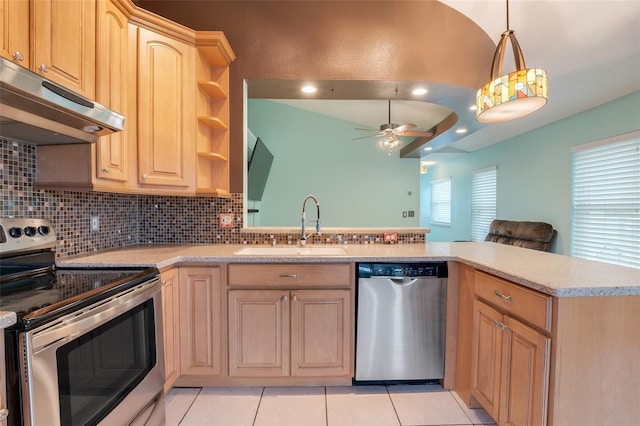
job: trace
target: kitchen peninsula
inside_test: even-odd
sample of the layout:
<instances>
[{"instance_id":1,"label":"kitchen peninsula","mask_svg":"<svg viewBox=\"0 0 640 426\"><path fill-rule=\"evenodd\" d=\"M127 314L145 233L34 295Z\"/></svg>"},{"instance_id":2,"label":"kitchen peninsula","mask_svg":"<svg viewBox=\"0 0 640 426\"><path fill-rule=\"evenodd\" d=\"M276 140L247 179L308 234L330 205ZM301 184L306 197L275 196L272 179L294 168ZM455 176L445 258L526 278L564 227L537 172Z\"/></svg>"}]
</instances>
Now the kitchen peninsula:
<instances>
[{"instance_id":1,"label":"kitchen peninsula","mask_svg":"<svg viewBox=\"0 0 640 426\"><path fill-rule=\"evenodd\" d=\"M498 421L523 415L550 425L626 424L640 416L637 398L640 387L640 364L636 361L640 348L640 270L542 252L484 242L480 243L457 242L389 245L374 244L346 245L346 254L338 256L294 255L250 256L234 254L247 245L206 245L138 246L80 257L61 259L58 263L67 267L142 265L158 266L164 278L170 275L177 301L171 306L174 323L170 334L177 346L174 384L185 386L271 384L348 384L353 374L353 344L355 285L354 264L361 261L400 262L441 260L449 262L449 286L447 300L447 348L444 387L455 389L467 404L474 405L478 402ZM335 361L330 378L288 370L275 379L272 373L254 377L236 362L238 344L232 308L239 296L273 293L277 290L291 298L302 293L320 292L337 305L347 306L340 339L348 339L342 359ZM316 281L287 286L278 283L276 273L281 267L288 273L304 267ZM199 305L209 306L207 329L210 335L196 334L202 331L185 312ZM515 380L530 379L527 395L508 391L523 383L509 383L509 376ZM503 355L489 359L478 340L488 336L495 353ZM291 365L296 358L294 308L291 312ZM528 348L528 336L541 341L540 345ZM482 368L491 368L492 372L477 375ZM486 322L488 315L499 316Z\"/></svg>"}]
</instances>

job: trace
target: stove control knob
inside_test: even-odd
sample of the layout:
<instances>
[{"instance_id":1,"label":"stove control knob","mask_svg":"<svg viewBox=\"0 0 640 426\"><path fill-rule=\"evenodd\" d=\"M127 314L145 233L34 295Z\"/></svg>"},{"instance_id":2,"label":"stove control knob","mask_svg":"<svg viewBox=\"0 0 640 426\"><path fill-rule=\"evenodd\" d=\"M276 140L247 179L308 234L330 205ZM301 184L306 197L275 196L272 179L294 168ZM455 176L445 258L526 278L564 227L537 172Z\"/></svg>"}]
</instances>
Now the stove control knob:
<instances>
[{"instance_id":1,"label":"stove control knob","mask_svg":"<svg viewBox=\"0 0 640 426\"><path fill-rule=\"evenodd\" d=\"M14 227L9 229L9 235L13 238L18 238L22 236L22 229L17 227Z\"/></svg>"},{"instance_id":2,"label":"stove control knob","mask_svg":"<svg viewBox=\"0 0 640 426\"><path fill-rule=\"evenodd\" d=\"M31 226L24 228L24 232L26 236L31 237L35 236L37 231L35 227Z\"/></svg>"},{"instance_id":3,"label":"stove control knob","mask_svg":"<svg viewBox=\"0 0 640 426\"><path fill-rule=\"evenodd\" d=\"M43 235L48 235L50 231L50 228L47 226L42 225L38 227L38 232L39 234L45 236Z\"/></svg>"}]
</instances>

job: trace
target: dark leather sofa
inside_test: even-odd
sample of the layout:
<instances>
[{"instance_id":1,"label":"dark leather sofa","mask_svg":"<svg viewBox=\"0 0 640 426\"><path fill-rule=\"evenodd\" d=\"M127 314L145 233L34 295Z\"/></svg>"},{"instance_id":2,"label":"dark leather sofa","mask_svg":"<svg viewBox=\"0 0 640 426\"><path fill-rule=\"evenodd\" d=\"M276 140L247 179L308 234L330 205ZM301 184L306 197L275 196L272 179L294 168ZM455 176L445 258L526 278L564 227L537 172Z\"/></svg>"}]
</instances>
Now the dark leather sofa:
<instances>
[{"instance_id":1,"label":"dark leather sofa","mask_svg":"<svg viewBox=\"0 0 640 426\"><path fill-rule=\"evenodd\" d=\"M488 241L543 251L550 252L557 234L552 225L544 222L512 221L495 219L491 222L489 232L484 241Z\"/></svg>"}]
</instances>

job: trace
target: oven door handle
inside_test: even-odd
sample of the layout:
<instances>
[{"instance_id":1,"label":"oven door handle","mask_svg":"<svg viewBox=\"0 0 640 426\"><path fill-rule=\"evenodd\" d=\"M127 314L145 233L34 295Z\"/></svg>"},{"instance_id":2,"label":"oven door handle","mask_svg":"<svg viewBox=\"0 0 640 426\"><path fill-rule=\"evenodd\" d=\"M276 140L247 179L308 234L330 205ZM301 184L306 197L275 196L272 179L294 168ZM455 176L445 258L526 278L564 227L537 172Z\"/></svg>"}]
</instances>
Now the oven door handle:
<instances>
[{"instance_id":1,"label":"oven door handle","mask_svg":"<svg viewBox=\"0 0 640 426\"><path fill-rule=\"evenodd\" d=\"M98 327L112 319L153 297L153 294L160 291L160 280L158 276L150 280L75 312L66 315L51 323L42 326L26 333L31 338L27 338L27 351L34 355L44 350L60 346Z\"/></svg>"}]
</instances>

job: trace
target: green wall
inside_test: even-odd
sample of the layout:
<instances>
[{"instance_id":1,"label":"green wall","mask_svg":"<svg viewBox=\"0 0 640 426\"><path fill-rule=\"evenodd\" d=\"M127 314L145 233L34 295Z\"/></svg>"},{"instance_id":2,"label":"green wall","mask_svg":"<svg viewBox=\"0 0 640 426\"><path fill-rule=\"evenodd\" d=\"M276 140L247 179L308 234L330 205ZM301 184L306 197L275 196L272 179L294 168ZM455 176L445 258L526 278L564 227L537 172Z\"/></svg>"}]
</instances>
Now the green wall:
<instances>
[{"instance_id":1,"label":"green wall","mask_svg":"<svg viewBox=\"0 0 640 426\"><path fill-rule=\"evenodd\" d=\"M421 196L423 203L420 224L431 229L426 241L443 241L466 240L471 239L470 206L471 175L473 171L497 164L497 219L544 221L552 224L559 232L554 252L570 255L571 225L571 147L634 131L640 130L640 92L635 92L624 97L513 138L501 143L430 166L427 173L421 177ZM430 181L448 176L452 177L452 226L444 227L430 224L429 199Z\"/></svg>"},{"instance_id":2,"label":"green wall","mask_svg":"<svg viewBox=\"0 0 640 426\"><path fill-rule=\"evenodd\" d=\"M296 226L300 225L302 204L306 195L312 194L318 197L321 205L322 226L349 227L415 227L419 225L420 188L419 159L400 159L396 151L390 156L376 147L375 139L351 140L364 134L353 129L359 125L263 99L249 99L248 104L248 129L263 141L274 155L274 160L261 203L258 224L262 226ZM312 202L307 203L307 220L315 218L315 212L311 213ZM403 218L402 212L412 210L416 213L413 218Z\"/></svg>"}]
</instances>

